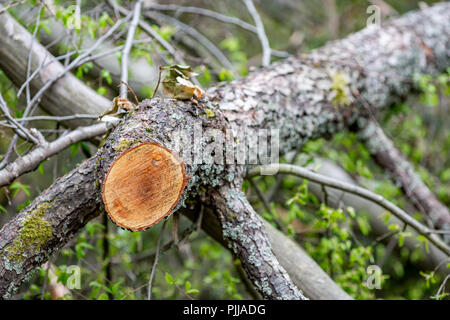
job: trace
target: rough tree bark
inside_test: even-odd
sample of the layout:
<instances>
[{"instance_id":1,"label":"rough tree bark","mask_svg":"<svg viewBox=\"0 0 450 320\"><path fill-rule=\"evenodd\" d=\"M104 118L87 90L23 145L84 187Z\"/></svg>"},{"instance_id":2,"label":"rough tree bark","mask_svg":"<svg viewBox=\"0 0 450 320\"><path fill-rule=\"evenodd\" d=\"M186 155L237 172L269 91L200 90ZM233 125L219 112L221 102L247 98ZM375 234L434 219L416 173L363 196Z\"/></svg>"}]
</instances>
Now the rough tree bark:
<instances>
[{"instance_id":1,"label":"rough tree bark","mask_svg":"<svg viewBox=\"0 0 450 320\"><path fill-rule=\"evenodd\" d=\"M146 100L133 112L129 114L109 137L97 155L57 181L0 231L0 294L7 295L25 279L28 272L45 261L49 254L66 242L102 204L100 192L105 175L111 164L126 148L146 142L156 142L170 150L177 150L186 167L186 172L191 178L175 210L195 199L211 205L220 222L224 239L240 259L247 274L264 298L303 298L302 293L297 289L272 252L263 224L242 195L240 185L246 165L207 163L197 164L189 158L211 153L207 148L211 136L196 137L192 155L177 149L177 141L192 141L197 126L212 133L225 132L230 128L279 129L281 154L300 147L310 139L331 135L347 126L352 126L360 119L364 109L359 99L363 99L372 106L382 108L406 95L411 88L412 74L443 70L449 63L450 4L439 4L424 11L411 13L388 24L382 29L371 27L299 58L291 58L250 74L247 78L209 90L200 107L190 102L158 99ZM345 99L335 99L340 95L331 87L337 76L348 78L348 84L342 91ZM30 233L30 225L39 226L38 231ZM89 183L72 185L78 179ZM233 151L239 147L239 141L235 143ZM261 240L255 244L250 237ZM210 109L207 116L202 109ZM72 192L78 188L83 189L76 193Z\"/></svg>"}]
</instances>

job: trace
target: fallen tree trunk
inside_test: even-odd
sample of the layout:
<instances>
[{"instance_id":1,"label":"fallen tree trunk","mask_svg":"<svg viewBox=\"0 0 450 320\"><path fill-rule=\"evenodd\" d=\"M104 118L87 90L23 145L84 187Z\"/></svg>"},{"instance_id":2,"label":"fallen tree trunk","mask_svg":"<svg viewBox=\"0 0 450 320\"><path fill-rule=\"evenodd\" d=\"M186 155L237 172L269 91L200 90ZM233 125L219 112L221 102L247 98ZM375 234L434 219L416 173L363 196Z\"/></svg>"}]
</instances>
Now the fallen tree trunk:
<instances>
[{"instance_id":1,"label":"fallen tree trunk","mask_svg":"<svg viewBox=\"0 0 450 320\"><path fill-rule=\"evenodd\" d=\"M0 294L7 294L25 279L25 274L46 260L50 252L64 243L96 208L103 206L101 188L112 163L127 149L146 143L155 143L178 154L186 167L186 175L190 177L182 196L172 209L177 210L191 200L201 197L201 201L210 206L220 222L224 239L240 260L247 274L263 297L282 299L304 298L274 256L262 222L243 196L240 187L248 160L241 163L234 158L232 163L217 162L224 149L211 149L208 143L234 127L233 133L245 129L269 130L280 129L277 133L271 133L271 137L279 136L281 142L278 148L281 154L300 147L310 139L329 135L355 123L359 118L363 109L357 99L350 94L339 100L332 84L337 76L349 79L348 86L342 88L343 93L357 91L358 95L376 107L384 107L401 98L411 89L410 79L413 74L443 70L448 64L450 58L447 51L449 23L449 4L440 4L424 11L412 13L393 21L383 29L368 28L341 41L332 43L306 56L289 59L253 73L246 78L208 91L207 97L197 105L190 102L155 99L141 103L135 112L130 113L110 136L98 155L58 181L40 196L15 219L3 227L0 233L1 263ZM71 217L82 217L71 225L59 221L68 213L58 209L62 205L68 205L67 211L74 210L68 199L78 195L59 191L63 184L78 179L86 172L94 172L95 178L79 188L86 188L78 208ZM37 220L42 227L42 237L31 236L26 232L30 219ZM242 147L241 139L232 137L232 147L227 151L234 153ZM180 141L184 141L183 146L193 146L192 153L180 149ZM195 138L197 128L209 133ZM122 195L121 204L127 206L127 195ZM191 159L204 159L205 154L207 161L196 162ZM433 59L428 58L432 47ZM193 137L196 144L189 144Z\"/></svg>"}]
</instances>

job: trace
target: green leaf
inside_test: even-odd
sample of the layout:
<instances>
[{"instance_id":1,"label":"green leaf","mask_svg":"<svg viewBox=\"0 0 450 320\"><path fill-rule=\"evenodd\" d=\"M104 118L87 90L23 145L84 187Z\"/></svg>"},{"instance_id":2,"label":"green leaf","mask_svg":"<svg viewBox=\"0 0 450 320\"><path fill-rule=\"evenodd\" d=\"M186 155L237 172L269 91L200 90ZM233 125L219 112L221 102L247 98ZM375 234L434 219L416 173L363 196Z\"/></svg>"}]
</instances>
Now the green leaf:
<instances>
[{"instance_id":1,"label":"green leaf","mask_svg":"<svg viewBox=\"0 0 450 320\"><path fill-rule=\"evenodd\" d=\"M229 70L225 69L222 69L219 74L218 76L220 81L229 81L227 82L234 80L234 78L232 74Z\"/></svg>"},{"instance_id":2,"label":"green leaf","mask_svg":"<svg viewBox=\"0 0 450 320\"><path fill-rule=\"evenodd\" d=\"M41 163L38 167L38 172L43 175L45 172L44 173L43 163Z\"/></svg>"},{"instance_id":3,"label":"green leaf","mask_svg":"<svg viewBox=\"0 0 450 320\"><path fill-rule=\"evenodd\" d=\"M396 224L392 224L388 226L388 229L393 231L398 230L400 230L400 226L399 226Z\"/></svg>"},{"instance_id":4,"label":"green leaf","mask_svg":"<svg viewBox=\"0 0 450 320\"><path fill-rule=\"evenodd\" d=\"M0 204L0 211L5 213L8 214L8 212L5 207Z\"/></svg>"},{"instance_id":5,"label":"green leaf","mask_svg":"<svg viewBox=\"0 0 450 320\"><path fill-rule=\"evenodd\" d=\"M101 16L98 21L99 26L103 28L106 27L107 27L108 24L113 26L114 22L109 16L107 12L103 12Z\"/></svg>"},{"instance_id":6,"label":"green leaf","mask_svg":"<svg viewBox=\"0 0 450 320\"><path fill-rule=\"evenodd\" d=\"M85 254L84 249L88 249L93 250L94 248L93 246L86 242L82 242L75 245L75 251L78 259L84 258Z\"/></svg>"},{"instance_id":7,"label":"green leaf","mask_svg":"<svg viewBox=\"0 0 450 320\"><path fill-rule=\"evenodd\" d=\"M109 71L105 69L102 69L101 74L102 78L103 78L107 81L108 85L111 85L112 84L112 80L111 75Z\"/></svg>"},{"instance_id":8,"label":"green leaf","mask_svg":"<svg viewBox=\"0 0 450 320\"><path fill-rule=\"evenodd\" d=\"M197 289L191 289L185 292L188 294L198 293L200 291Z\"/></svg>"},{"instance_id":9,"label":"green leaf","mask_svg":"<svg viewBox=\"0 0 450 320\"><path fill-rule=\"evenodd\" d=\"M30 195L29 186L17 181L10 185L10 190L14 190L12 196L15 197L19 191L23 191L29 198Z\"/></svg>"},{"instance_id":10,"label":"green leaf","mask_svg":"<svg viewBox=\"0 0 450 320\"><path fill-rule=\"evenodd\" d=\"M353 207L347 207L347 211L350 217L353 219L356 217L355 211Z\"/></svg>"},{"instance_id":11,"label":"green leaf","mask_svg":"<svg viewBox=\"0 0 450 320\"><path fill-rule=\"evenodd\" d=\"M232 52L236 51L240 49L240 46L239 39L235 37L229 37L220 42L220 46L225 49L231 52Z\"/></svg>"},{"instance_id":12,"label":"green leaf","mask_svg":"<svg viewBox=\"0 0 450 320\"><path fill-rule=\"evenodd\" d=\"M98 94L103 96L107 95L108 91L106 87L102 86L100 87L95 91L98 93Z\"/></svg>"},{"instance_id":13,"label":"green leaf","mask_svg":"<svg viewBox=\"0 0 450 320\"><path fill-rule=\"evenodd\" d=\"M165 274L165 279L168 284L174 284L175 282L172 276L167 272Z\"/></svg>"},{"instance_id":14,"label":"green leaf","mask_svg":"<svg viewBox=\"0 0 450 320\"><path fill-rule=\"evenodd\" d=\"M359 216L356 220L357 220L358 225L361 231L364 235L368 235L370 233L371 229L370 225L367 218Z\"/></svg>"},{"instance_id":15,"label":"green leaf","mask_svg":"<svg viewBox=\"0 0 450 320\"><path fill-rule=\"evenodd\" d=\"M426 251L427 252L429 252L429 242L427 238L423 235L418 235L416 238L418 241L424 243Z\"/></svg>"},{"instance_id":16,"label":"green leaf","mask_svg":"<svg viewBox=\"0 0 450 320\"><path fill-rule=\"evenodd\" d=\"M102 293L102 295L101 293L97 299L98 300L109 300L109 298L107 294L106 293Z\"/></svg>"}]
</instances>

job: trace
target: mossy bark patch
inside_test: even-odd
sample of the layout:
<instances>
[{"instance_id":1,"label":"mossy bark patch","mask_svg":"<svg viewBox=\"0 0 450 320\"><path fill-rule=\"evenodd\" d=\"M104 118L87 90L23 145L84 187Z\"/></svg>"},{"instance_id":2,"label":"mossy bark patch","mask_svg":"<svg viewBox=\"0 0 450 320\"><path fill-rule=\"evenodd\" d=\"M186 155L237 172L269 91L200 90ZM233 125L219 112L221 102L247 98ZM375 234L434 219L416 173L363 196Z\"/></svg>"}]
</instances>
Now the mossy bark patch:
<instances>
[{"instance_id":1,"label":"mossy bark patch","mask_svg":"<svg viewBox=\"0 0 450 320\"><path fill-rule=\"evenodd\" d=\"M23 221L22 227L18 230L18 234L14 242L5 250L8 252L9 258L12 261L18 262L22 261L27 253L33 254L40 251L40 250L53 236L51 223L45 219L46 211L52 207L48 202L44 202L31 212Z\"/></svg>"}]
</instances>

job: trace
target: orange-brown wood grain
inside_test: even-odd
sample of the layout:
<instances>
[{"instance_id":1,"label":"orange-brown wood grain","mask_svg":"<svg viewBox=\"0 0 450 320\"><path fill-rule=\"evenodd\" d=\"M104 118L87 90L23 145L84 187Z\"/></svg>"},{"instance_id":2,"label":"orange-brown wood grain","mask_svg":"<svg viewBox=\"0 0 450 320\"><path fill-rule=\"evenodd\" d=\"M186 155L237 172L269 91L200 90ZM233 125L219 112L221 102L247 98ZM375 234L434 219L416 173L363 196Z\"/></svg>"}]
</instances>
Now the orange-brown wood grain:
<instances>
[{"instance_id":1,"label":"orange-brown wood grain","mask_svg":"<svg viewBox=\"0 0 450 320\"><path fill-rule=\"evenodd\" d=\"M119 226L134 231L143 230L150 227L171 213L172 210L179 200L186 185L187 180L184 165L170 150L156 143L143 143L124 152L111 164L103 184L102 195L106 210L110 218Z\"/></svg>"}]
</instances>

